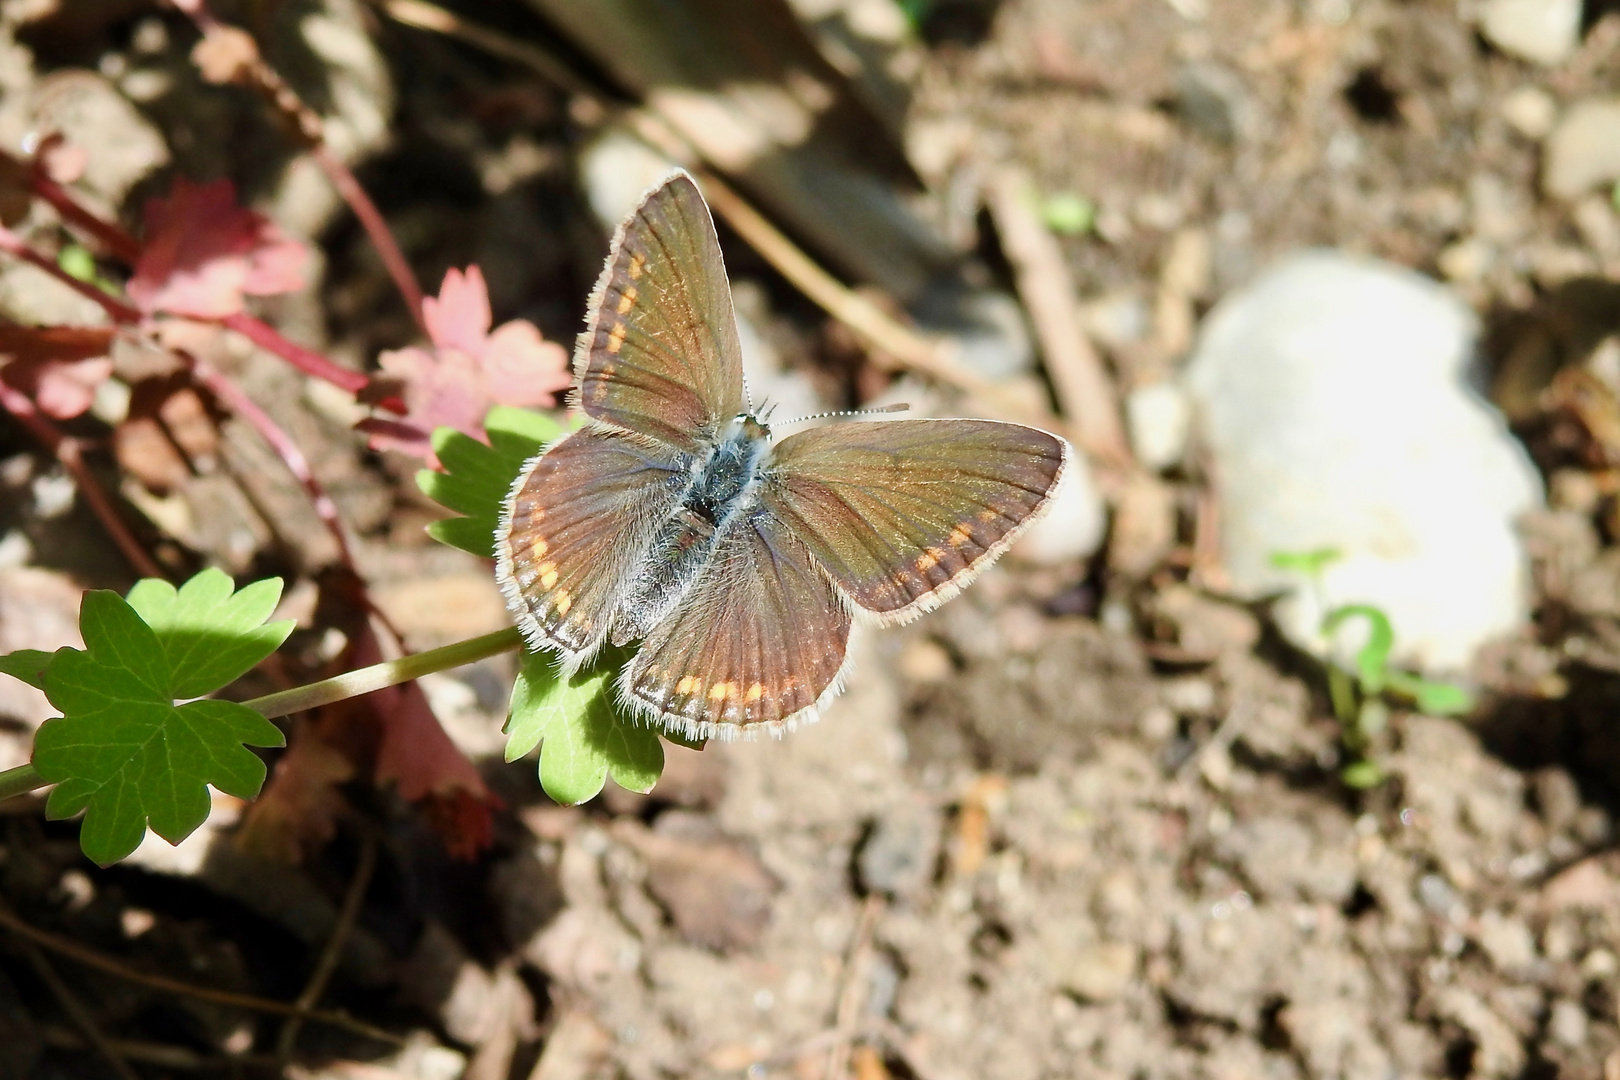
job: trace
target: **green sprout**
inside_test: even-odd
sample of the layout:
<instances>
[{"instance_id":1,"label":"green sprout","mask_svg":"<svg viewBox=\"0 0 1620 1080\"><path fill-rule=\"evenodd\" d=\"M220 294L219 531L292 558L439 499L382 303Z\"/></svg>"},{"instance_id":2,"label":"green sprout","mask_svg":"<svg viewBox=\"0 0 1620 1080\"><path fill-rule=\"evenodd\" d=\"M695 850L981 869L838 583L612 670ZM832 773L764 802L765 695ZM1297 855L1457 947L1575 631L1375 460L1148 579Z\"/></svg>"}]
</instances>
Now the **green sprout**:
<instances>
[{"instance_id":1,"label":"green sprout","mask_svg":"<svg viewBox=\"0 0 1620 1080\"><path fill-rule=\"evenodd\" d=\"M1064 192L1048 196L1042 203L1040 209L1043 222L1050 231L1060 236L1072 237L1085 235L1091 231L1095 224L1096 210L1094 203L1078 193Z\"/></svg>"},{"instance_id":2,"label":"green sprout","mask_svg":"<svg viewBox=\"0 0 1620 1080\"><path fill-rule=\"evenodd\" d=\"M1331 706L1341 727L1341 746L1346 759L1339 776L1348 787L1364 791L1382 784L1388 775L1375 753L1387 728L1391 702L1410 706L1428 715L1460 715L1469 712L1475 703L1466 690L1451 683L1427 680L1390 665L1396 635L1387 613L1370 604L1344 604L1326 611L1320 629L1328 658L1324 663ZM1324 548L1302 553L1279 552L1271 555L1272 566L1304 575L1319 598L1322 594L1322 575L1326 567L1342 556L1338 549ZM1332 641L1348 622L1364 619L1368 635L1348 667L1333 659Z\"/></svg>"}]
</instances>

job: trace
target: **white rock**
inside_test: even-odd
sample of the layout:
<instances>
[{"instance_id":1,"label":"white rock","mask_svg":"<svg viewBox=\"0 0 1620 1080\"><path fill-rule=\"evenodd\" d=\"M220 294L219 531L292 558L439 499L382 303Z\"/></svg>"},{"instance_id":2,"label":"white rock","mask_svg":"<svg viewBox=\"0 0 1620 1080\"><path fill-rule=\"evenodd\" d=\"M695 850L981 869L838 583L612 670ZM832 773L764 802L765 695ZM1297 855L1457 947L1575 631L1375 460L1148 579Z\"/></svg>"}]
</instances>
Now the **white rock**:
<instances>
[{"instance_id":1,"label":"white rock","mask_svg":"<svg viewBox=\"0 0 1620 1080\"><path fill-rule=\"evenodd\" d=\"M1478 320L1463 304L1430 279L1375 261L1325 251L1297 254L1218 306L1208 320L1185 379L1214 460L1221 505L1223 560L1236 590L1250 596L1294 588L1277 613L1284 632L1303 648L1320 650L1318 631L1324 607L1360 602L1379 606L1394 622L1397 658L1433 670L1461 669L1480 642L1519 626L1526 617L1527 566L1514 519L1544 501L1539 476L1498 415L1463 382L1473 352ZM1336 547L1342 556L1326 569L1320 597L1270 562L1274 553L1310 551Z\"/></svg>"},{"instance_id":2,"label":"white rock","mask_svg":"<svg viewBox=\"0 0 1620 1080\"><path fill-rule=\"evenodd\" d=\"M1027 562L1048 565L1084 558L1096 552L1102 542L1107 520L1105 506L1085 458L1071 449L1070 461L1053 497L1050 510L1023 535L1011 549L1010 555Z\"/></svg>"},{"instance_id":3,"label":"white rock","mask_svg":"<svg viewBox=\"0 0 1620 1080\"><path fill-rule=\"evenodd\" d=\"M1557 103L1550 93L1537 86L1523 86L1506 95L1500 105L1501 114L1513 128L1526 138L1540 140L1550 133L1557 116Z\"/></svg>"},{"instance_id":4,"label":"white rock","mask_svg":"<svg viewBox=\"0 0 1620 1080\"><path fill-rule=\"evenodd\" d=\"M1480 19L1480 30L1489 41L1505 52L1544 65L1554 65L1567 58L1579 44L1582 0L1486 0Z\"/></svg>"},{"instance_id":5,"label":"white rock","mask_svg":"<svg viewBox=\"0 0 1620 1080\"><path fill-rule=\"evenodd\" d=\"M1140 464L1154 471L1163 470L1179 462L1184 454L1191 418L1191 404L1184 389L1174 381L1164 381L1135 388L1125 398L1125 416L1132 449Z\"/></svg>"},{"instance_id":6,"label":"white rock","mask_svg":"<svg viewBox=\"0 0 1620 1080\"><path fill-rule=\"evenodd\" d=\"M1585 99L1574 104L1557 124L1547 141L1543 163L1542 186L1548 194L1561 199L1574 199L1595 185L1620 180L1620 98Z\"/></svg>"}]
</instances>

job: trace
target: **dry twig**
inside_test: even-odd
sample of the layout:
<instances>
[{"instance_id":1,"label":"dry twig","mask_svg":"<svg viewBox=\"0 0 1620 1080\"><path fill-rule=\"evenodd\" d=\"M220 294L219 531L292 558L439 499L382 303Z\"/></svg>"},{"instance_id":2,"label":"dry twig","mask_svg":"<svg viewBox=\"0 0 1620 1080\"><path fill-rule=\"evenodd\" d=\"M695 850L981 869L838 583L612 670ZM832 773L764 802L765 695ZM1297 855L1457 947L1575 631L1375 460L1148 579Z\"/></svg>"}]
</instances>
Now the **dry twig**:
<instances>
[{"instance_id":1,"label":"dry twig","mask_svg":"<svg viewBox=\"0 0 1620 1080\"><path fill-rule=\"evenodd\" d=\"M1014 270L1018 291L1032 322L1061 410L1071 423L1077 444L1100 462L1122 469L1132 460L1114 387L1101 358L1081 327L1077 289L1057 241L1038 218L1031 204L1032 182L1022 170L1005 165L992 173L986 188L986 200L1004 251Z\"/></svg>"},{"instance_id":2,"label":"dry twig","mask_svg":"<svg viewBox=\"0 0 1620 1080\"><path fill-rule=\"evenodd\" d=\"M32 926L4 908L0 908L0 926L59 955L125 980L175 994L228 1006L277 1015L289 1016L342 1029L392 1045L401 1045L405 1041L401 1037L341 1013L314 1009L247 994L212 989L161 976L138 971L85 946Z\"/></svg>"},{"instance_id":3,"label":"dry twig","mask_svg":"<svg viewBox=\"0 0 1620 1080\"><path fill-rule=\"evenodd\" d=\"M343 950L357 922L366 892L374 875L377 859L377 841L368 831L362 834L358 862L351 879L333 929L303 990L296 1001L301 1009L312 1009L321 996L335 971ZM291 1058L304 1021L300 1016L290 1016L284 1024L278 1039L277 1058L284 1062Z\"/></svg>"}]
</instances>

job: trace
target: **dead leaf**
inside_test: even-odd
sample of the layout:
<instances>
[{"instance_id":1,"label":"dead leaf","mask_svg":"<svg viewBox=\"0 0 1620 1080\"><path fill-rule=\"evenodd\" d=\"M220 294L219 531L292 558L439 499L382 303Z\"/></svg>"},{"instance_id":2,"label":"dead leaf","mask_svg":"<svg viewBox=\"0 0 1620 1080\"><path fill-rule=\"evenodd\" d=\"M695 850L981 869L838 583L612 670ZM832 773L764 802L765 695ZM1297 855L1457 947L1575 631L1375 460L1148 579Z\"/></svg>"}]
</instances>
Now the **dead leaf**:
<instances>
[{"instance_id":1,"label":"dead leaf","mask_svg":"<svg viewBox=\"0 0 1620 1080\"><path fill-rule=\"evenodd\" d=\"M337 786L354 778L356 768L342 752L322 739L319 731L309 721L296 723L286 753L279 759L261 795L247 809L234 841L240 849L261 857L287 863L300 863L305 852L317 850L334 836L337 822L346 804Z\"/></svg>"},{"instance_id":2,"label":"dead leaf","mask_svg":"<svg viewBox=\"0 0 1620 1080\"><path fill-rule=\"evenodd\" d=\"M383 352L378 360L382 371L378 393L401 398L405 406L405 421L378 419L363 421L359 428L368 432L372 449L398 449L437 464L427 439L434 428L446 425L483 440L482 422L492 406L545 407L572 382L566 351L560 344L543 339L538 330L526 320L509 321L491 333L492 316L485 281L477 265L463 273L453 268L446 273L439 296L423 299L423 316L432 345Z\"/></svg>"},{"instance_id":3,"label":"dead leaf","mask_svg":"<svg viewBox=\"0 0 1620 1080\"><path fill-rule=\"evenodd\" d=\"M127 288L128 297L144 312L163 312L206 319L222 318L242 311L245 295L272 295L300 289L309 255L302 244L289 238L264 216L237 205L234 186L228 179L198 184L178 177L168 197L148 200L144 214L145 236L141 254Z\"/></svg>"}]
</instances>

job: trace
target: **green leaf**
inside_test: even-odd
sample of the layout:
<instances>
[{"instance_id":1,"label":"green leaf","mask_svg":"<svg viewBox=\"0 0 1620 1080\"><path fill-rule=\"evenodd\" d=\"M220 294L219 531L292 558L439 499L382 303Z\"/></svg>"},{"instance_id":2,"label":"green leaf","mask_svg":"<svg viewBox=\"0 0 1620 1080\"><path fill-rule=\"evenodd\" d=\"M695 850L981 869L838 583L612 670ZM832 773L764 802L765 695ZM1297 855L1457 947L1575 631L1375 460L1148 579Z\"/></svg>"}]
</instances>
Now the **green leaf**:
<instances>
[{"instance_id":1,"label":"green leaf","mask_svg":"<svg viewBox=\"0 0 1620 1080\"><path fill-rule=\"evenodd\" d=\"M1376 694L1382 691L1388 680L1388 659L1394 643L1393 627L1382 609L1369 605L1344 605L1328 613L1323 622L1323 633L1330 637L1349 619L1359 617L1367 619L1369 623L1369 638L1356 655L1355 663L1363 694Z\"/></svg>"},{"instance_id":2,"label":"green leaf","mask_svg":"<svg viewBox=\"0 0 1620 1080\"><path fill-rule=\"evenodd\" d=\"M1473 710L1475 702L1471 694L1463 688L1450 683L1426 680L1401 672L1392 672L1389 676L1389 685L1392 690L1412 700L1419 711L1432 716L1444 716L1463 715Z\"/></svg>"},{"instance_id":3,"label":"green leaf","mask_svg":"<svg viewBox=\"0 0 1620 1080\"><path fill-rule=\"evenodd\" d=\"M44 692L63 716L42 724L35 738L33 764L43 779L57 785L47 801L47 815L55 820L85 811L80 844L89 858L104 866L129 854L139 844L146 826L176 844L205 820L211 805L206 786L243 798L255 797L263 784L266 766L247 746L283 746L283 733L257 712L235 703L207 699L176 706L173 691L209 692L240 675L245 657L261 657L284 638L291 625L259 626L279 591L279 582L261 582L234 595L205 572L177 591L144 583L131 592L162 626L155 630L130 603L108 591L86 593L79 618L86 650L59 650L45 672Z\"/></svg>"},{"instance_id":4,"label":"green leaf","mask_svg":"<svg viewBox=\"0 0 1620 1080\"><path fill-rule=\"evenodd\" d=\"M1331 547L1324 547L1307 551L1295 552L1277 551L1270 554L1269 561L1274 568L1297 572L1312 578L1318 577L1326 567L1342 557L1341 549Z\"/></svg>"},{"instance_id":5,"label":"green leaf","mask_svg":"<svg viewBox=\"0 0 1620 1080\"><path fill-rule=\"evenodd\" d=\"M436 428L431 441L444 471L422 470L416 475L419 488L433 500L463 516L430 523L427 530L435 539L482 557L493 557L493 538L504 501L524 463L562 433L562 427L551 417L528 410L498 406L485 417L485 430L490 440L488 445L449 427Z\"/></svg>"},{"instance_id":6,"label":"green leaf","mask_svg":"<svg viewBox=\"0 0 1620 1080\"><path fill-rule=\"evenodd\" d=\"M235 591L231 577L211 567L200 572L177 589L162 579L143 579L128 592L128 604L155 633L163 647L174 681L170 686L172 698L195 698L228 685L277 650L296 624L290 620L264 625L281 597L282 581L278 578L262 579Z\"/></svg>"},{"instance_id":7,"label":"green leaf","mask_svg":"<svg viewBox=\"0 0 1620 1080\"><path fill-rule=\"evenodd\" d=\"M1370 760L1360 760L1345 766L1341 772L1341 780L1346 786L1358 790L1367 790L1378 786L1384 782L1387 774L1380 764Z\"/></svg>"},{"instance_id":8,"label":"green leaf","mask_svg":"<svg viewBox=\"0 0 1620 1080\"><path fill-rule=\"evenodd\" d=\"M612 699L611 680L628 656L611 649L610 654L566 681L557 676L550 656L525 652L514 688L507 728L506 760L513 761L540 746L539 776L543 788L551 798L564 805L578 805L598 795L610 773L616 782L630 791L649 792L662 772L664 755L657 731L621 714Z\"/></svg>"},{"instance_id":9,"label":"green leaf","mask_svg":"<svg viewBox=\"0 0 1620 1080\"><path fill-rule=\"evenodd\" d=\"M43 690L45 673L54 658L55 654L39 650L19 650L12 653L0 656L0 673L7 674L36 688Z\"/></svg>"},{"instance_id":10,"label":"green leaf","mask_svg":"<svg viewBox=\"0 0 1620 1080\"><path fill-rule=\"evenodd\" d=\"M1090 200L1076 193L1066 192L1052 195L1045 199L1040 208L1043 222L1050 231L1057 235L1071 237L1084 235L1092 230L1096 215L1096 207Z\"/></svg>"}]
</instances>

